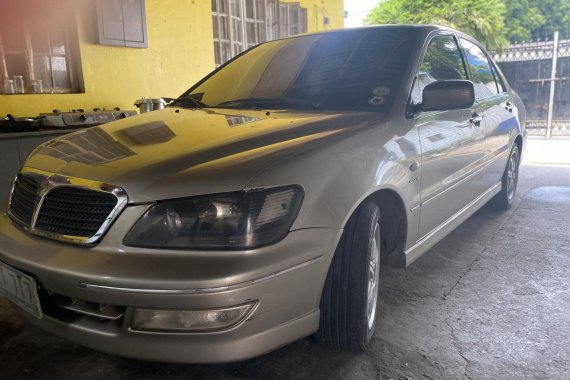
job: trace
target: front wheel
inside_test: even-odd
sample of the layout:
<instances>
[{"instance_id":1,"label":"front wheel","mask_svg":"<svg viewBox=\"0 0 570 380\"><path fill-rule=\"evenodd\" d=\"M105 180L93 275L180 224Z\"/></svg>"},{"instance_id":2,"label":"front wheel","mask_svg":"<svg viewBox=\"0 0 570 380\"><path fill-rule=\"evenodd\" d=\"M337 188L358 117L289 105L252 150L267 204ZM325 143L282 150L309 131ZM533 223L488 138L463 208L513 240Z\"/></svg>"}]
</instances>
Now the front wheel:
<instances>
[{"instance_id":1,"label":"front wheel","mask_svg":"<svg viewBox=\"0 0 570 380\"><path fill-rule=\"evenodd\" d=\"M519 146L515 144L511 150L505 171L502 178L502 188L500 193L499 193L493 198L492 203L493 207L497 209L502 210L510 208L514 202L518 183L520 158Z\"/></svg>"},{"instance_id":2,"label":"front wheel","mask_svg":"<svg viewBox=\"0 0 570 380\"><path fill-rule=\"evenodd\" d=\"M315 336L319 343L330 348L346 351L363 351L372 339L376 325L381 246L380 209L374 201L366 201L356 211L347 224L333 258L326 280L321 298L320 309L321 316L319 329Z\"/></svg>"}]
</instances>

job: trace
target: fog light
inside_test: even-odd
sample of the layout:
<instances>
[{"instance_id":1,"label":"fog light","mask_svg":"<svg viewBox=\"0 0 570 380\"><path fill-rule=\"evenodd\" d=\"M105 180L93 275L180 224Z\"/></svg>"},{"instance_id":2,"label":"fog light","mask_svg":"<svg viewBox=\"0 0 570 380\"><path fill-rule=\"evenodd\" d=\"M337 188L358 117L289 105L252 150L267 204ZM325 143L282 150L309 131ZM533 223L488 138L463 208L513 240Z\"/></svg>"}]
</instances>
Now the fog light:
<instances>
[{"instance_id":1,"label":"fog light","mask_svg":"<svg viewBox=\"0 0 570 380\"><path fill-rule=\"evenodd\" d=\"M135 309L132 327L135 330L165 332L198 332L227 329L236 325L241 322L247 317L254 307L255 303L246 304L229 308L210 310L164 310L142 309Z\"/></svg>"}]
</instances>

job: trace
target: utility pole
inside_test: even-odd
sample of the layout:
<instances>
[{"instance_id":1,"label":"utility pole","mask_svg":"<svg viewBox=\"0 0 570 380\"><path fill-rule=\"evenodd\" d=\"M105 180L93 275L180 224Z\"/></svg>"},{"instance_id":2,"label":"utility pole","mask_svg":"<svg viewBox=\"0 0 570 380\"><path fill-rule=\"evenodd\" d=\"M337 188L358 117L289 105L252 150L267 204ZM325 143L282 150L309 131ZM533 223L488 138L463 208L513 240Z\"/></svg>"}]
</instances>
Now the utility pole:
<instances>
[{"instance_id":1,"label":"utility pole","mask_svg":"<svg viewBox=\"0 0 570 380\"><path fill-rule=\"evenodd\" d=\"M559 33L557 30L554 34L553 48L552 57L552 66L550 82L550 89L548 109L548 113L546 134L546 138L550 139L551 137L553 113L554 109L554 101L556 80L557 62L558 58L559 38Z\"/></svg>"}]
</instances>

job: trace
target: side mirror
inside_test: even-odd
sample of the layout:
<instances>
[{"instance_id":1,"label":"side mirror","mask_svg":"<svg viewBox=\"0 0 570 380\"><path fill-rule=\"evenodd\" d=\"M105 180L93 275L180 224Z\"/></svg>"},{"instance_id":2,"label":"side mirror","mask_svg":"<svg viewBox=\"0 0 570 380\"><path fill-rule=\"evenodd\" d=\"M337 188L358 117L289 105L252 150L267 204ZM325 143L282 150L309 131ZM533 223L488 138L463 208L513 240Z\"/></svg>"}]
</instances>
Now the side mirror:
<instances>
[{"instance_id":1,"label":"side mirror","mask_svg":"<svg viewBox=\"0 0 570 380\"><path fill-rule=\"evenodd\" d=\"M475 94L473 82L466 80L446 80L444 81L436 81L431 83L424 88L421 107L423 111L438 111L459 109L463 109L472 107L475 101Z\"/></svg>"}]
</instances>

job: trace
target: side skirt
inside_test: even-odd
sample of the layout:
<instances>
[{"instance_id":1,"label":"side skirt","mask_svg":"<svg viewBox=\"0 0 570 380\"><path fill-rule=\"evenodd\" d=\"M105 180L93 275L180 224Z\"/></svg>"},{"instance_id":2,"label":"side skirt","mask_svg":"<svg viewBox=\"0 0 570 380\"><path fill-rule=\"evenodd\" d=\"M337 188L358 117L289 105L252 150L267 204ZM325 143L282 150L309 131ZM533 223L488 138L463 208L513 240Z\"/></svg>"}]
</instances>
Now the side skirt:
<instances>
[{"instance_id":1,"label":"side skirt","mask_svg":"<svg viewBox=\"0 0 570 380\"><path fill-rule=\"evenodd\" d=\"M414 245L404 252L405 254L405 264L408 266L451 232L471 216L497 194L501 191L502 182L499 182L487 190L482 194L452 216L421 239Z\"/></svg>"}]
</instances>

